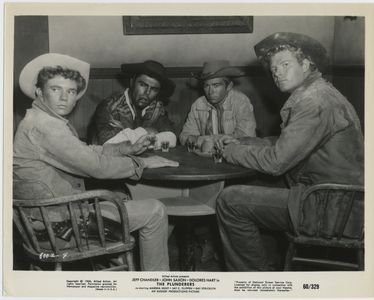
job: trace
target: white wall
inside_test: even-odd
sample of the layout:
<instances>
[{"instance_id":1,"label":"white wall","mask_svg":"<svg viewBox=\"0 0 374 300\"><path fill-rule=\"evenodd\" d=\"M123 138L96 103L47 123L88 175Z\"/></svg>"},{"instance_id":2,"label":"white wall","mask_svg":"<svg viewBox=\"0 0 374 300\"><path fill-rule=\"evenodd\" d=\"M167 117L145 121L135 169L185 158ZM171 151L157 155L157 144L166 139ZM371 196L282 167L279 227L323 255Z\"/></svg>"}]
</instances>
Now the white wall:
<instances>
[{"instance_id":1,"label":"white wall","mask_svg":"<svg viewBox=\"0 0 374 300\"><path fill-rule=\"evenodd\" d=\"M365 42L364 44L365 36L365 21L364 17L360 17L353 19L341 17L335 17L335 27L334 50L333 48L334 55L334 59L335 63L342 64L363 65L365 56Z\"/></svg>"},{"instance_id":2,"label":"white wall","mask_svg":"<svg viewBox=\"0 0 374 300\"><path fill-rule=\"evenodd\" d=\"M50 51L67 54L90 62L92 67L119 67L121 63L142 61L148 59L154 59L160 61L166 66L200 66L205 60L220 59L230 59L232 65L247 65L256 61L253 46L268 35L277 31L289 31L303 33L312 36L324 44L330 54L331 53L334 36L334 17L312 17L308 16L294 17L254 16L254 31L250 34L207 34L185 35L159 35L127 36L123 35L122 16L87 17L89 16L49 16L49 31Z\"/></svg>"}]
</instances>

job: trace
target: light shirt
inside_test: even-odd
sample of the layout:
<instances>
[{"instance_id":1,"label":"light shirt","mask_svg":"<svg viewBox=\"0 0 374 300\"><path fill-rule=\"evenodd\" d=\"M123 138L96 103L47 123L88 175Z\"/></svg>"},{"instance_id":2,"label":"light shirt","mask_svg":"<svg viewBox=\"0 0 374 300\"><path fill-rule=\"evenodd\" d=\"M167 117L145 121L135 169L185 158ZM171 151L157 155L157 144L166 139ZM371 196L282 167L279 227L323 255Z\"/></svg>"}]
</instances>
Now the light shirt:
<instances>
[{"instance_id":1,"label":"light shirt","mask_svg":"<svg viewBox=\"0 0 374 300\"><path fill-rule=\"evenodd\" d=\"M253 106L247 96L241 92L234 89L231 89L228 93L226 98L221 105L223 111L219 114L207 100L205 96L199 97L192 105L186 121L179 137L182 145L184 145L189 135L193 135L197 136L206 135L207 130L212 130L212 134L225 134L232 135L235 137L252 136L256 136L256 122L253 110Z\"/></svg>"}]
</instances>

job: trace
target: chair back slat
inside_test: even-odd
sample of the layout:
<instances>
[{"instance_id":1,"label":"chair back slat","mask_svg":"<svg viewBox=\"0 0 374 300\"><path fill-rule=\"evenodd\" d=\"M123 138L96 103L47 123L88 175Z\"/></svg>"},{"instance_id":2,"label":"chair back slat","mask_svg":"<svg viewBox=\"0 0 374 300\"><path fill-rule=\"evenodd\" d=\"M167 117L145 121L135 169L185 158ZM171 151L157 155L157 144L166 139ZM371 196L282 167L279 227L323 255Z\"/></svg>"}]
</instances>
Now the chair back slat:
<instances>
[{"instance_id":1,"label":"chair back slat","mask_svg":"<svg viewBox=\"0 0 374 300\"><path fill-rule=\"evenodd\" d=\"M286 233L289 245L285 261L284 270L292 270L293 264L301 264L297 270L300 270L300 266L312 265L311 270L316 271L317 266L324 267L320 270L348 270L364 270L364 251L365 247L364 242L364 186L324 183L326 184L318 184L308 187L303 193L300 199L298 227L294 234ZM298 251L305 248L316 249L315 253L310 252ZM344 255L335 255L339 249L344 249ZM301 269L305 271L310 269Z\"/></svg>"},{"instance_id":2,"label":"chair back slat","mask_svg":"<svg viewBox=\"0 0 374 300\"><path fill-rule=\"evenodd\" d=\"M69 202L68 205L69 215L70 213L72 227L74 240L77 248L80 252L83 252L80 235L79 228L77 221L77 217L75 211L71 202Z\"/></svg>"},{"instance_id":3,"label":"chair back slat","mask_svg":"<svg viewBox=\"0 0 374 300\"><path fill-rule=\"evenodd\" d=\"M41 206L40 209L44 222L47 232L49 240L50 243L52 248L56 255L59 255L60 253L59 249L58 249L56 241L55 234L53 230L51 222L49 218L47 210L45 207Z\"/></svg>"},{"instance_id":4,"label":"chair back slat","mask_svg":"<svg viewBox=\"0 0 374 300\"><path fill-rule=\"evenodd\" d=\"M357 192L354 191L350 192L350 196L348 200L344 210L342 213L342 217L340 223L337 224L337 230L336 235L338 240L340 240L342 237L348 221L349 217L351 213L355 197L356 193Z\"/></svg>"},{"instance_id":5,"label":"chair back slat","mask_svg":"<svg viewBox=\"0 0 374 300\"><path fill-rule=\"evenodd\" d=\"M20 214L19 211L20 208L18 208L18 210L13 209L13 220L16 226L16 227L20 234L24 243L25 243L28 248L32 248L33 247L30 240L29 236L24 229L24 228L22 225L19 214Z\"/></svg>"},{"instance_id":6,"label":"chair back slat","mask_svg":"<svg viewBox=\"0 0 374 300\"><path fill-rule=\"evenodd\" d=\"M94 204L95 214L97 222L98 229L100 241L102 246L104 247L106 246L105 237L104 224L100 206L99 201L99 200L96 196L94 199Z\"/></svg>"},{"instance_id":7,"label":"chair back slat","mask_svg":"<svg viewBox=\"0 0 374 300\"><path fill-rule=\"evenodd\" d=\"M121 225L122 236L122 240L124 243L128 243L130 240L130 234L128 230L125 229L128 228L129 228L129 221L127 211L123 203L121 202L115 202L116 205L120 213Z\"/></svg>"},{"instance_id":8,"label":"chair back slat","mask_svg":"<svg viewBox=\"0 0 374 300\"><path fill-rule=\"evenodd\" d=\"M329 201L328 200L331 195L331 191L329 190L322 190L325 194L320 197L322 195L318 195L318 192L321 192L321 190L313 193L310 195L315 194L316 196L317 201L318 199L319 204L317 207L318 211L317 212L317 228L316 237L320 237L321 233L323 230L323 224L325 219L328 218L328 214L327 214Z\"/></svg>"},{"instance_id":9,"label":"chair back slat","mask_svg":"<svg viewBox=\"0 0 374 300\"><path fill-rule=\"evenodd\" d=\"M87 208L89 204L88 200L84 200L82 204L82 202L78 203L78 204L80 211L80 217L82 218L82 222L81 227L82 225L82 231L84 232L86 245L85 245L89 251L90 248L89 241L89 239L88 234L89 236L88 229L88 219L84 213L82 206L83 204L87 206Z\"/></svg>"},{"instance_id":10,"label":"chair back slat","mask_svg":"<svg viewBox=\"0 0 374 300\"><path fill-rule=\"evenodd\" d=\"M300 202L299 226L298 230L302 235L325 238L335 238L339 240L343 238L349 238L354 239L363 237L363 226L364 210L363 195L364 191L362 186L353 186L337 184L321 184L312 186L305 191Z\"/></svg>"},{"instance_id":11,"label":"chair back slat","mask_svg":"<svg viewBox=\"0 0 374 300\"><path fill-rule=\"evenodd\" d=\"M31 240L33 248L38 252L41 252L41 250L37 239L34 233L34 231L27 217L22 208L19 207L19 213L22 221L25 227L28 236Z\"/></svg>"}]
</instances>

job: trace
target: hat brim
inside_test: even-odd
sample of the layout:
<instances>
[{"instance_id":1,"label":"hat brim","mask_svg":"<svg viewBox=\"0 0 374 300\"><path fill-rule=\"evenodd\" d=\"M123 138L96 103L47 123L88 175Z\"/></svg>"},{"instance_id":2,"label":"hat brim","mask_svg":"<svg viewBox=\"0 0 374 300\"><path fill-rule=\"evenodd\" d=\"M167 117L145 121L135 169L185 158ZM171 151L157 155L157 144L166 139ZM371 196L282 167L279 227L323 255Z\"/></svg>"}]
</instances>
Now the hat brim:
<instances>
[{"instance_id":1,"label":"hat brim","mask_svg":"<svg viewBox=\"0 0 374 300\"><path fill-rule=\"evenodd\" d=\"M36 84L38 75L41 69L45 67L55 67L59 66L73 70L79 71L80 75L85 79L86 83L85 88L77 94L77 99L81 98L84 94L87 88L89 79L90 68L90 64L70 56L56 53L48 53L39 56L34 59L27 64L22 70L20 75L19 82L22 92L32 99L36 99Z\"/></svg>"},{"instance_id":2,"label":"hat brim","mask_svg":"<svg viewBox=\"0 0 374 300\"><path fill-rule=\"evenodd\" d=\"M239 69L235 67L226 67L221 69L216 72L212 73L201 73L198 75L198 79L203 80L211 79L213 78L226 77L233 78L245 76L245 72L244 72Z\"/></svg>"},{"instance_id":3,"label":"hat brim","mask_svg":"<svg viewBox=\"0 0 374 300\"><path fill-rule=\"evenodd\" d=\"M283 45L288 45L293 46L302 50L304 54L310 57L310 58L320 71L324 71L329 64L329 59L326 50L322 44L316 40L306 35L301 34L297 33L287 32L277 32L267 37L254 46L255 53L259 60L264 63L267 54L272 48Z\"/></svg>"},{"instance_id":4,"label":"hat brim","mask_svg":"<svg viewBox=\"0 0 374 300\"><path fill-rule=\"evenodd\" d=\"M166 97L170 97L174 92L175 88L175 83L167 77L149 68L143 63L134 63L130 64L122 64L121 67L122 72L130 76L137 74L144 74L151 77L156 79L160 82L161 88L161 94Z\"/></svg>"}]
</instances>

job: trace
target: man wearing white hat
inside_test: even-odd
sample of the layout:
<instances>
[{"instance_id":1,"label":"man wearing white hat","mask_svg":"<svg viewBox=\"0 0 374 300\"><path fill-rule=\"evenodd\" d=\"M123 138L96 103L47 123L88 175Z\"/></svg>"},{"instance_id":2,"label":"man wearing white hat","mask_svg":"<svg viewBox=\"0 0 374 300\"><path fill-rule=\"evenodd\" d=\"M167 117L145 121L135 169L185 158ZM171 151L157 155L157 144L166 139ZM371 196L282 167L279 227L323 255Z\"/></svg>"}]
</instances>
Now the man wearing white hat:
<instances>
[{"instance_id":1,"label":"man wearing white hat","mask_svg":"<svg viewBox=\"0 0 374 300\"><path fill-rule=\"evenodd\" d=\"M182 145L189 141L200 144L199 143L204 140L204 136L213 136L218 137L224 134L234 136L232 137L255 136L256 123L252 105L248 97L241 92L233 89L233 83L232 78L243 76L245 74L238 69L230 66L228 60L217 60L215 61L205 62L199 79L203 82L204 95L198 98L192 105L190 111L179 138Z\"/></svg>"},{"instance_id":2,"label":"man wearing white hat","mask_svg":"<svg viewBox=\"0 0 374 300\"><path fill-rule=\"evenodd\" d=\"M73 110L78 100L82 97L86 90L89 77L90 64L62 54L49 53L39 56L27 64L23 69L20 76L20 87L25 94L34 100L31 108L27 110L26 115L19 125L14 139L13 160L14 198L19 199L37 199L50 198L80 193L85 190L83 177L108 178L126 178L139 179L144 168L153 168L167 166L177 166L178 163L156 156L145 158L132 156L141 153L149 146L149 135L144 136L132 145L125 143L114 144L103 146L89 146L79 140L76 132L65 117ZM142 270L153 271L162 271L169 270L167 243L168 220L163 206L156 198L142 201L130 201L125 203L129 217L131 231L139 230L141 265ZM51 218L55 221L60 221L62 212L57 210L51 211ZM35 221L39 217L35 213ZM30 181L35 182L30 187Z\"/></svg>"}]
</instances>

